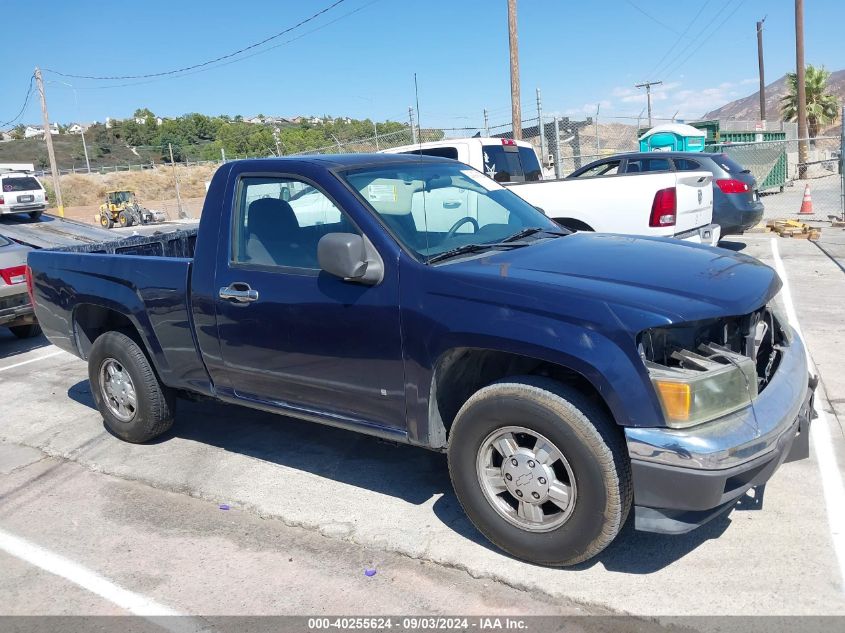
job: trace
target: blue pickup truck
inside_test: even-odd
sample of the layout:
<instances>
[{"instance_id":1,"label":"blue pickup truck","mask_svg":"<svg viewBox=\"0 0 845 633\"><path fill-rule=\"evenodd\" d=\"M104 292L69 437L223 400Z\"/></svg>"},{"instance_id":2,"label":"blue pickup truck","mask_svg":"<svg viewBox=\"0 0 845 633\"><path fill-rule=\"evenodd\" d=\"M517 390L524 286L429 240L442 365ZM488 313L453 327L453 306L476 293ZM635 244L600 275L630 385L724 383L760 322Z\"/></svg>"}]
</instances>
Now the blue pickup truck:
<instances>
[{"instance_id":1,"label":"blue pickup truck","mask_svg":"<svg viewBox=\"0 0 845 633\"><path fill-rule=\"evenodd\" d=\"M211 180L198 229L63 249L33 251L28 257L29 279L38 321L53 344L88 361L91 390L109 431L129 442L145 442L169 429L178 397L198 395L446 452L454 491L470 519L496 545L519 558L546 565L568 566L594 557L616 537L632 510L636 529L682 534L731 509L748 489L763 485L783 462L807 456L813 387L803 343L777 309L780 281L774 271L753 258L718 249L660 239L565 231L516 195L474 169L449 159L401 155L349 155L237 161L222 165Z\"/></svg>"}]
</instances>

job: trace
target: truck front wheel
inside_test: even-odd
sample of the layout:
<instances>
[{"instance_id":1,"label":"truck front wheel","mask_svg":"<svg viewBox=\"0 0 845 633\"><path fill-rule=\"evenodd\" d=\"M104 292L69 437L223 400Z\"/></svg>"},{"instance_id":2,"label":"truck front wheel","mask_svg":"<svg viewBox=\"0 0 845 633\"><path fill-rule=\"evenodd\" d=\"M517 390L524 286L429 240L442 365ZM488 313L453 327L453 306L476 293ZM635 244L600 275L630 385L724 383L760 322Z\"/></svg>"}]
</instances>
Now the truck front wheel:
<instances>
[{"instance_id":1,"label":"truck front wheel","mask_svg":"<svg viewBox=\"0 0 845 633\"><path fill-rule=\"evenodd\" d=\"M146 356L135 342L123 333L112 331L98 337L92 347L89 359L88 370L91 389L97 408L103 417L106 426L114 435L128 442L139 443L148 441L167 431L173 424L174 397L171 391L159 381Z\"/></svg>"},{"instance_id":2,"label":"truck front wheel","mask_svg":"<svg viewBox=\"0 0 845 633\"><path fill-rule=\"evenodd\" d=\"M471 521L490 541L514 556L540 565L571 566L594 557L613 541L624 524L633 501L630 467L621 432L599 405L576 390L547 378L528 376L503 380L477 391L461 408L451 429L448 453L449 471L457 497Z\"/></svg>"}]
</instances>

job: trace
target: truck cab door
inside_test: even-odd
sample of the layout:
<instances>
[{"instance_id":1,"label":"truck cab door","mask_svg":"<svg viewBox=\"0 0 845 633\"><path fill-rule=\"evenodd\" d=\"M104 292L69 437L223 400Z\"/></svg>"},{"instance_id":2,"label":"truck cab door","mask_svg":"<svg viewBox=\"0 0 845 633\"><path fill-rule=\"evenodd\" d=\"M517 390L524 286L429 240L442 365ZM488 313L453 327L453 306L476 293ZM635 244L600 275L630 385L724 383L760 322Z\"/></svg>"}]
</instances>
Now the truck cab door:
<instances>
[{"instance_id":1,"label":"truck cab door","mask_svg":"<svg viewBox=\"0 0 845 633\"><path fill-rule=\"evenodd\" d=\"M403 430L405 423L404 371L399 316L398 275L395 263L385 262L384 280L373 286L348 282L320 270L317 259L317 244L323 235L336 232L361 233L347 215L318 185L299 177L241 176L235 188L231 240L222 239L215 279L215 308L223 369L215 380L217 389L228 397L258 406L342 421L346 424L361 424Z\"/></svg>"}]
</instances>

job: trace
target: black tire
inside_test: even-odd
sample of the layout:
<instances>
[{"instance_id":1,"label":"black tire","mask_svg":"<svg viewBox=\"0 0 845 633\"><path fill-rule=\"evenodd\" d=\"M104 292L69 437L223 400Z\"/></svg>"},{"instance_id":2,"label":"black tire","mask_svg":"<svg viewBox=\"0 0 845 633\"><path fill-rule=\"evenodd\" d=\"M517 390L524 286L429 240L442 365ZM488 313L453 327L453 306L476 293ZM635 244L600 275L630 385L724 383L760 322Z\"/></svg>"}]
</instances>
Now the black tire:
<instances>
[{"instance_id":1,"label":"black tire","mask_svg":"<svg viewBox=\"0 0 845 633\"><path fill-rule=\"evenodd\" d=\"M143 351L131 338L122 333L113 331L104 334L97 338L92 347L89 359L88 368L91 391L97 408L103 417L106 426L116 436L128 442L141 443L148 441L164 433L172 426L175 400L172 390L161 384ZM100 378L101 368L107 360L117 361L129 375L134 386L138 405L131 420L123 421L113 414L105 402Z\"/></svg>"},{"instance_id":2,"label":"black tire","mask_svg":"<svg viewBox=\"0 0 845 633\"><path fill-rule=\"evenodd\" d=\"M39 220L42 215L43 211L32 211L34 212L29 212L28 216L29 215L30 219L35 221Z\"/></svg>"},{"instance_id":3,"label":"black tire","mask_svg":"<svg viewBox=\"0 0 845 633\"><path fill-rule=\"evenodd\" d=\"M41 335L41 327L36 323L34 324L22 325L9 327L9 329L17 338L22 339L32 338Z\"/></svg>"},{"instance_id":4,"label":"black tire","mask_svg":"<svg viewBox=\"0 0 845 633\"><path fill-rule=\"evenodd\" d=\"M448 452L449 471L456 494L469 519L490 541L513 556L533 563L555 566L570 566L593 558L613 541L626 521L632 502L633 494L630 465L622 433L600 405L576 390L548 378L526 376L505 379L479 390L461 408L451 429ZM498 429L509 426L520 426L542 435L555 444L569 463L577 485L574 506L563 524L546 532L529 531L506 520L493 506L485 495L475 469L479 449L487 438Z\"/></svg>"},{"instance_id":5,"label":"black tire","mask_svg":"<svg viewBox=\"0 0 845 633\"><path fill-rule=\"evenodd\" d=\"M107 229L111 229L114 224L113 219L105 215L100 215L100 223L103 228Z\"/></svg>"},{"instance_id":6,"label":"black tire","mask_svg":"<svg viewBox=\"0 0 845 633\"><path fill-rule=\"evenodd\" d=\"M126 227L131 226L131 219L129 215L125 211L121 211L118 215L118 222L121 227Z\"/></svg>"}]
</instances>

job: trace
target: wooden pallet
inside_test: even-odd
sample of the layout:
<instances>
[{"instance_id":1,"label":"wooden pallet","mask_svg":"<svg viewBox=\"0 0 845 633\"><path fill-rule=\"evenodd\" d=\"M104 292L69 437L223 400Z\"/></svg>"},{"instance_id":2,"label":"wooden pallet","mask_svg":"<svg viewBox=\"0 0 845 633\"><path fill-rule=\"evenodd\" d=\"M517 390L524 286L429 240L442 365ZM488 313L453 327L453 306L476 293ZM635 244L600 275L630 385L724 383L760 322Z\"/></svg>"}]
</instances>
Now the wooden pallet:
<instances>
[{"instance_id":1,"label":"wooden pallet","mask_svg":"<svg viewBox=\"0 0 845 633\"><path fill-rule=\"evenodd\" d=\"M777 234L781 237L787 237L799 239L818 240L821 234L821 229L816 227L812 227L806 224L793 220L770 220L766 225L768 230Z\"/></svg>"}]
</instances>

